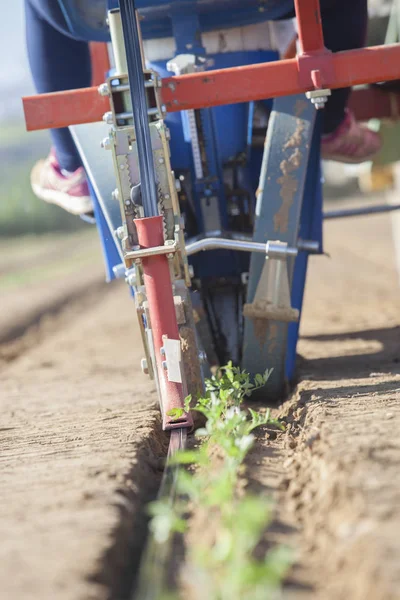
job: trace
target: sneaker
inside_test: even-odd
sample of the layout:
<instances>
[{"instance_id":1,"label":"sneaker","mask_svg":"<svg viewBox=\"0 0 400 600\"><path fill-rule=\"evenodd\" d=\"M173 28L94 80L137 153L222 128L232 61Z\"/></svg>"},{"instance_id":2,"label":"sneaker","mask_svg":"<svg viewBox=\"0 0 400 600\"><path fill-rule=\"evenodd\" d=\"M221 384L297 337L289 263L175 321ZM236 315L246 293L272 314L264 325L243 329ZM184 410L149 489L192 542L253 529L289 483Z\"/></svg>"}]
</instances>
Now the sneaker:
<instances>
[{"instance_id":1,"label":"sneaker","mask_svg":"<svg viewBox=\"0 0 400 600\"><path fill-rule=\"evenodd\" d=\"M49 203L55 204L72 214L77 215L83 215L89 213L93 213L93 203L91 199L84 169L80 167L74 172L70 174L64 174L61 169L55 155L52 151L47 159L39 161L34 167L31 173L31 184L34 194L39 198Z\"/></svg>"},{"instance_id":2,"label":"sneaker","mask_svg":"<svg viewBox=\"0 0 400 600\"><path fill-rule=\"evenodd\" d=\"M352 163L356 164L371 160L381 148L382 144L381 138L379 134L370 130L370 129L357 123L352 112L347 109L345 119L333 133L322 136L321 145L321 155L323 159L336 161L346 163Z\"/></svg>"}]
</instances>

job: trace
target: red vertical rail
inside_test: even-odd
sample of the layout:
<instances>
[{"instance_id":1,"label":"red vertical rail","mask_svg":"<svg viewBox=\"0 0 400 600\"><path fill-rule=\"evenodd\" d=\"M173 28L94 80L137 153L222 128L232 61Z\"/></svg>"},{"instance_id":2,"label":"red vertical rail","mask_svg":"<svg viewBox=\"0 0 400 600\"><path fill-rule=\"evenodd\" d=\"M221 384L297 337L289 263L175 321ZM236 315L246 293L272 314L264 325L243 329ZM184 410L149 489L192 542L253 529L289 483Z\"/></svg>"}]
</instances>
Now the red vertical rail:
<instances>
[{"instance_id":1,"label":"red vertical rail","mask_svg":"<svg viewBox=\"0 0 400 600\"><path fill-rule=\"evenodd\" d=\"M300 52L303 54L315 53L324 51L324 43L321 16L319 0L295 0L295 9L297 20L299 41L300 43ZM339 31L337 35L341 35Z\"/></svg>"},{"instance_id":2,"label":"red vertical rail","mask_svg":"<svg viewBox=\"0 0 400 600\"><path fill-rule=\"evenodd\" d=\"M298 32L300 47L300 53L297 58L298 66L298 73L300 85L309 87L311 83L314 89L322 89L335 80L335 76L332 59L332 53L324 47L324 42L322 24L319 0L295 0L295 6L298 28Z\"/></svg>"},{"instance_id":3,"label":"red vertical rail","mask_svg":"<svg viewBox=\"0 0 400 600\"><path fill-rule=\"evenodd\" d=\"M170 339L179 340L179 332L177 322L168 260L166 254L150 256L142 259L144 282L149 309L158 376L162 401L163 423L163 429L169 429L185 427L192 427L193 422L190 414L186 413L179 419L169 416L168 412L175 408L183 408L184 398L184 391L182 383L169 381L166 370L164 369L161 351L164 336ZM163 220L162 216L135 219L140 247L146 249L164 245Z\"/></svg>"},{"instance_id":4,"label":"red vertical rail","mask_svg":"<svg viewBox=\"0 0 400 600\"><path fill-rule=\"evenodd\" d=\"M106 75L110 68L110 63L108 51L108 47L106 43L95 42L91 42L89 45L91 58L92 70L92 86L98 86L105 81Z\"/></svg>"}]
</instances>

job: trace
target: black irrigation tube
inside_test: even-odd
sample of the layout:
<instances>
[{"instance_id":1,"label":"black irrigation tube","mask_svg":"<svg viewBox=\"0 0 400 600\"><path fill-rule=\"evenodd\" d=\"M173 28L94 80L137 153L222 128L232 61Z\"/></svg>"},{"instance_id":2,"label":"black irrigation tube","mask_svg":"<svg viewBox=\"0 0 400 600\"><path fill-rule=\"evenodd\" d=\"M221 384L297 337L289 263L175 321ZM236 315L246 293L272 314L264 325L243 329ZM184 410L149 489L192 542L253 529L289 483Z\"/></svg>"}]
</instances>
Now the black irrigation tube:
<instances>
[{"instance_id":1,"label":"black irrigation tube","mask_svg":"<svg viewBox=\"0 0 400 600\"><path fill-rule=\"evenodd\" d=\"M158 600L162 597L168 577L168 567L171 557L171 549L173 541L170 539L163 543L158 542L150 535L144 550L136 586L131 598L131 600ZM187 429L180 429L172 430L170 440L167 458L167 462L159 490L158 499L163 499L168 498L172 506L177 498L177 485L178 466L174 465L169 465L168 462L175 453L186 448L187 434Z\"/></svg>"}]
</instances>

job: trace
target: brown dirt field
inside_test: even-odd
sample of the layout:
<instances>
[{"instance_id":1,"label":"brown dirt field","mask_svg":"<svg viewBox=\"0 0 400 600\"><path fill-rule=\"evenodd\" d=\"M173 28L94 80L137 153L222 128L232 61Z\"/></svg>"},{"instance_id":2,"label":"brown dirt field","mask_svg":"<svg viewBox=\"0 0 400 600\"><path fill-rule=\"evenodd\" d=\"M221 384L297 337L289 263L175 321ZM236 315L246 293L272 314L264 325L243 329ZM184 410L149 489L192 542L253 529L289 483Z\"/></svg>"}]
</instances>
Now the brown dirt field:
<instances>
[{"instance_id":1,"label":"brown dirt field","mask_svg":"<svg viewBox=\"0 0 400 600\"><path fill-rule=\"evenodd\" d=\"M91 274L83 280L78 271L65 288L65 280L53 280L35 304L35 319L50 307L56 314L43 318L20 339L1 347L4 360L0 372L1 399L0 428L0 597L5 600L41 599L118 598L126 596L144 538L147 520L142 507L156 493L161 475L160 460L166 453L165 438L161 435L156 400L152 385L138 370L141 352L134 308L125 285L117 283L107 288L100 281L100 257ZM30 325L33 294L26 294L24 319ZM66 296L70 301L69 306L62 309Z\"/></svg>"},{"instance_id":2,"label":"brown dirt field","mask_svg":"<svg viewBox=\"0 0 400 600\"><path fill-rule=\"evenodd\" d=\"M278 412L288 423L287 432L276 437L262 434L249 462L249 487L261 493L274 494L277 500L277 517L275 525L265 539L286 543L294 548L297 561L284 591L284 598L332 600L389 600L400 599L400 480L398 476L400 457L400 309L397 274L392 253L390 220L386 215L372 218L332 222L326 225L325 249L333 258L312 257L299 349L302 356L299 367L300 382L293 395Z\"/></svg>"},{"instance_id":3,"label":"brown dirt field","mask_svg":"<svg viewBox=\"0 0 400 600\"><path fill-rule=\"evenodd\" d=\"M142 354L133 307L123 284L87 292L66 309L14 344L1 368L0 459L0 597L6 599L119 599L124 597L143 540L145 525L143 502L154 495L160 476L160 458L165 450L165 437L160 435L153 387L140 372L138 364ZM326 250L333 258L312 257L300 343L299 384L293 396L278 411L289 422L285 434L259 433L258 445L249 457L248 478L251 489L278 498L276 525L266 539L286 542L297 550L297 562L284 589L284 599L353 600L388 600L400 598L400 481L397 467L400 456L400 342L400 311L397 278L392 252L390 218L384 216L326 224Z\"/></svg>"}]
</instances>

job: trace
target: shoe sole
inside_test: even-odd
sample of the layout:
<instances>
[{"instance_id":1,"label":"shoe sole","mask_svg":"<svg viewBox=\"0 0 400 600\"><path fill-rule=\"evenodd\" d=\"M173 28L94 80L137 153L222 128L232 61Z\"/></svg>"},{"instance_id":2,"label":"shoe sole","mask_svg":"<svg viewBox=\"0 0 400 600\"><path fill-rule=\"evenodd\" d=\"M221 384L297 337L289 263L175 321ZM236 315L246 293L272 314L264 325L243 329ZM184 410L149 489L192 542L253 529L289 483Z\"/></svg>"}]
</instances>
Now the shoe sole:
<instances>
[{"instance_id":1,"label":"shoe sole","mask_svg":"<svg viewBox=\"0 0 400 600\"><path fill-rule=\"evenodd\" d=\"M73 197L76 202L76 207L71 207L71 196L63 192L59 192L55 190L48 190L32 183L32 189L35 195L40 199L50 204L55 204L71 214L78 216L93 212L93 204L89 196L85 198Z\"/></svg>"}]
</instances>

